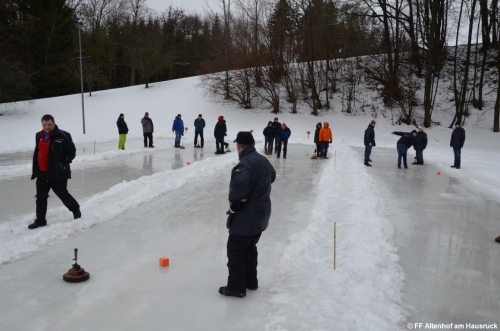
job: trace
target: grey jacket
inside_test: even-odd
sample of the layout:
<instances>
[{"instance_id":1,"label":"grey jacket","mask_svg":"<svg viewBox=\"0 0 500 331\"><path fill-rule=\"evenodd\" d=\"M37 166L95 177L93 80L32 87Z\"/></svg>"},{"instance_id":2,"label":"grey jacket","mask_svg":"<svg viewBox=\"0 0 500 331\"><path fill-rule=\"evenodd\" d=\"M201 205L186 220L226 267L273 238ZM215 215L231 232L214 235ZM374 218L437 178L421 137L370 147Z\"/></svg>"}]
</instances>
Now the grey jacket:
<instances>
[{"instance_id":1,"label":"grey jacket","mask_svg":"<svg viewBox=\"0 0 500 331\"><path fill-rule=\"evenodd\" d=\"M239 155L240 161L232 170L228 200L230 204L229 216L226 224L230 234L234 235L247 236L254 235L262 232L267 229L271 213L271 184L276 180L276 172L267 158L259 154L253 146L248 147ZM247 199L247 202L241 202L242 199Z\"/></svg>"},{"instance_id":2,"label":"grey jacket","mask_svg":"<svg viewBox=\"0 0 500 331\"><path fill-rule=\"evenodd\" d=\"M153 121L149 118L143 117L143 119L141 121L144 133L150 133L154 132L154 128Z\"/></svg>"}]
</instances>

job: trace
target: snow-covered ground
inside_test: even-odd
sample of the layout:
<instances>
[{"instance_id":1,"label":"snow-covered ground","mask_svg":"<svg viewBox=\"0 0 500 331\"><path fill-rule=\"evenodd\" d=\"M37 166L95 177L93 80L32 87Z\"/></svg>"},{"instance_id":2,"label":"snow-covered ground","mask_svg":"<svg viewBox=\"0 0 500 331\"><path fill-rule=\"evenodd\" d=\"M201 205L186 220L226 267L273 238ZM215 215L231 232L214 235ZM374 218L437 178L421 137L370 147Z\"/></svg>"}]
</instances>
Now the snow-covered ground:
<instances>
[{"instance_id":1,"label":"snow-covered ground","mask_svg":"<svg viewBox=\"0 0 500 331\"><path fill-rule=\"evenodd\" d=\"M157 84L146 90L142 86L99 92L85 100L87 135L82 134L80 95L34 101L32 105L20 104L14 109L0 104L0 128L4 136L0 144L0 330L157 330L404 330L406 323L427 322L416 318L431 318L436 323L491 322L491 312L500 310L498 246L492 239L500 234L500 222L494 220L498 207L500 149L497 135L483 129L466 127L467 135L460 172L450 168L454 156L449 146L450 128L436 127L426 130L429 136L425 172L411 168L403 174L395 169L397 138L389 133L405 128L393 127L388 120L377 119L377 146L373 151L374 168L364 168L360 155L364 131L371 117L363 116L348 117L333 111L314 118L305 110L300 114L277 114L292 130L287 160L270 157L279 175L272 191L273 211L270 226L259 243L259 289L241 300L219 296L217 289L226 282L227 272L225 255L227 192L230 169L237 161L236 152L216 157L212 132L219 115L226 116L230 146L239 130L254 130L259 151L263 149L261 131L275 115L265 110L246 111L206 96L197 77ZM48 112L54 116L60 128L71 133L78 150L69 187L81 205L83 219L75 221L54 195L49 198L48 227L30 231L25 227L34 219L35 184L29 180L34 136L41 129L40 117ZM335 134L329 160L309 160L314 149L312 139L316 122L329 121ZM441 239L451 228L437 228L413 215L429 216L426 202L442 201L431 209L451 226L455 220L464 226L453 228L455 251L443 249L451 243ZM72 248L80 248L79 262L91 273L90 281L80 284L65 284L60 277L71 266ZM155 150L143 149L140 119L147 110L155 123ZM193 122L200 112L207 122L204 150L193 149ZM171 124L179 112L188 130L183 139L186 150L174 149ZM125 151L117 151L116 118L123 112L130 130ZM435 238L422 250L421 241L404 242L402 235ZM333 269L333 224L337 221L337 269ZM429 273L446 262L450 267L441 269L456 286L444 283L441 272ZM413 187L418 204L414 204L401 187ZM161 255L172 259L169 268L157 267ZM429 298L420 293L444 293L450 300ZM453 188L468 194L444 191L445 180L453 181ZM448 209L462 206L472 212L445 213ZM466 299L479 288L488 289L472 300ZM456 311L468 311L472 321L464 320ZM429 299L439 303L439 309L428 303ZM471 228L481 229L468 238ZM492 208L486 218L483 209ZM431 258L438 251L441 259ZM418 259L411 258L415 249Z\"/></svg>"}]
</instances>

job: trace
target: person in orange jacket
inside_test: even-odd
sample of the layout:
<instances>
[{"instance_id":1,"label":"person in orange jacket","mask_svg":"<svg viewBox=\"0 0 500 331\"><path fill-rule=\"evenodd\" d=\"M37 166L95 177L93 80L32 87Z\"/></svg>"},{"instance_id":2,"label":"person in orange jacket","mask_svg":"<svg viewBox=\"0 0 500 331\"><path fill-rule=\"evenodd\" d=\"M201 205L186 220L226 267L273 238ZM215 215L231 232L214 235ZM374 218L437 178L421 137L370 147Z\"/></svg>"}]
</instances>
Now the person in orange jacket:
<instances>
[{"instance_id":1,"label":"person in orange jacket","mask_svg":"<svg viewBox=\"0 0 500 331\"><path fill-rule=\"evenodd\" d=\"M329 146L333 141L333 137L332 132L327 121L325 121L323 126L320 130L319 135L319 140L321 148L321 158L328 159L327 153L328 151Z\"/></svg>"}]
</instances>

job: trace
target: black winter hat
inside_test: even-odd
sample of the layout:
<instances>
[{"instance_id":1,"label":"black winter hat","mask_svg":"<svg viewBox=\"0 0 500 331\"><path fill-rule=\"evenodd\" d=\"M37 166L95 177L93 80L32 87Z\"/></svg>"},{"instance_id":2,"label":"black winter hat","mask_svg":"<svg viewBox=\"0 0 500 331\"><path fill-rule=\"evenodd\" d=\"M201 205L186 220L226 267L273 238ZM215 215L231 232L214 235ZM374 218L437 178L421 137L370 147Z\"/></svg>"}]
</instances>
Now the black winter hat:
<instances>
[{"instance_id":1,"label":"black winter hat","mask_svg":"<svg viewBox=\"0 0 500 331\"><path fill-rule=\"evenodd\" d=\"M238 132L236 140L233 141L236 143L237 143L245 145L250 145L255 143L255 141L252 134L250 132L246 131L241 131L239 132Z\"/></svg>"},{"instance_id":2,"label":"black winter hat","mask_svg":"<svg viewBox=\"0 0 500 331\"><path fill-rule=\"evenodd\" d=\"M270 121L268 122L268 126L269 124L273 125L273 123L274 122Z\"/></svg>"},{"instance_id":3,"label":"black winter hat","mask_svg":"<svg viewBox=\"0 0 500 331\"><path fill-rule=\"evenodd\" d=\"M416 132L418 131L414 130L410 133L414 134L412 133L418 133Z\"/></svg>"}]
</instances>

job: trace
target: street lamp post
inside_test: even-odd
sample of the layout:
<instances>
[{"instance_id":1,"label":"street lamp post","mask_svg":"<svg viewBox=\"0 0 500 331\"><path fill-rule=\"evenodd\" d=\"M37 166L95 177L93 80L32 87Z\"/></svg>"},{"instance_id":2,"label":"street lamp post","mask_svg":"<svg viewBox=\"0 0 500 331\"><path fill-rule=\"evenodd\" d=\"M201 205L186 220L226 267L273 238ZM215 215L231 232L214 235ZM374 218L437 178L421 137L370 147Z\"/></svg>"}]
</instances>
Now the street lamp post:
<instances>
[{"instance_id":1,"label":"street lamp post","mask_svg":"<svg viewBox=\"0 0 500 331\"><path fill-rule=\"evenodd\" d=\"M79 36L79 50L80 68L81 88L82 108L83 131L83 134L85 134L85 121L84 100L84 90L83 79L82 58L81 35L81 28L83 24L81 20L79 18L76 22L77 26L78 24Z\"/></svg>"}]
</instances>

